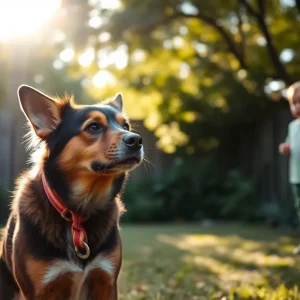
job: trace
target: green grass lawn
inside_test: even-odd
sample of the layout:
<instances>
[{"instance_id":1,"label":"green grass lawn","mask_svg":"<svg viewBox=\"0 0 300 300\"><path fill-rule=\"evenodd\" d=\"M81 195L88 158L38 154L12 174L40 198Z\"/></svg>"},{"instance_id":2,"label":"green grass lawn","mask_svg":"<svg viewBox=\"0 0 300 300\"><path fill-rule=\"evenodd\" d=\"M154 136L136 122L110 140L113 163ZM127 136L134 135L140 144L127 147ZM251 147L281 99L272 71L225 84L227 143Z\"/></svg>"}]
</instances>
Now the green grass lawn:
<instances>
[{"instance_id":1,"label":"green grass lawn","mask_svg":"<svg viewBox=\"0 0 300 300\"><path fill-rule=\"evenodd\" d=\"M295 238L290 230L284 229L270 229L260 226L238 225L224 225L202 226L198 224L187 225L122 225L121 232L123 243L123 266L119 280L120 294L120 300L184 300L209 299L232 300L238 299L273 300L300 300L298 289L300 282L300 257L292 256L292 250L300 240Z\"/></svg>"},{"instance_id":2,"label":"green grass lawn","mask_svg":"<svg viewBox=\"0 0 300 300\"><path fill-rule=\"evenodd\" d=\"M285 229L270 229L260 226L238 225L221 225L205 226L195 225L149 225L145 226L137 225L123 225L121 231L123 242L123 266L119 282L121 295L120 299L136 300L141 299L165 300L198 299L268 299L273 300L300 299L297 286L300 282L300 257L293 256L292 251L298 240L292 237L292 231Z\"/></svg>"}]
</instances>

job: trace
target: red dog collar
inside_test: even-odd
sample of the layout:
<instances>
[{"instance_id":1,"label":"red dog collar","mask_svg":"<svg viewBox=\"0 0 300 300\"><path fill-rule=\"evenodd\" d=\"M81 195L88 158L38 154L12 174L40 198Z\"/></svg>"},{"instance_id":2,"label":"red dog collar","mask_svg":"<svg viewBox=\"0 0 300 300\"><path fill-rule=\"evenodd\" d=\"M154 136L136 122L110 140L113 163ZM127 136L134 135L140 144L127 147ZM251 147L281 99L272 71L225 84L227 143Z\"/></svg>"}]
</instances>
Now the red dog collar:
<instances>
[{"instance_id":1,"label":"red dog collar","mask_svg":"<svg viewBox=\"0 0 300 300\"><path fill-rule=\"evenodd\" d=\"M81 224L87 220L87 219L80 216L72 212L72 211L65 207L62 201L56 192L56 191L50 188L46 180L44 173L43 172L42 177L43 187L48 198L53 207L57 210L64 219L72 223L72 233L73 243L75 247L75 250L78 256L82 259L87 259L90 254L90 248L89 250L87 235L85 230ZM85 249L85 254L82 254L78 249ZM68 214L70 218L67 217Z\"/></svg>"}]
</instances>

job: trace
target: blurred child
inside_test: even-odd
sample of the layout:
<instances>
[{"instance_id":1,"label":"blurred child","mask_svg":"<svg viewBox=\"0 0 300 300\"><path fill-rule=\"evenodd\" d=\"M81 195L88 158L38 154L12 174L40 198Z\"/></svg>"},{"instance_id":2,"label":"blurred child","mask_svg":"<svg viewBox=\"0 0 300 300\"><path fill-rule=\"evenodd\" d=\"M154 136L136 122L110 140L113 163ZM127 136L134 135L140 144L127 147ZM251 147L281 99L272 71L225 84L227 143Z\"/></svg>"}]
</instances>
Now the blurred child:
<instances>
[{"instance_id":1,"label":"blurred child","mask_svg":"<svg viewBox=\"0 0 300 300\"><path fill-rule=\"evenodd\" d=\"M279 150L280 154L285 155L289 155L289 179L292 189L294 196L294 201L297 215L300 222L300 81L293 83L288 89L287 92L287 100L289 101L290 109L291 113L295 119L289 124L288 129L288 134L285 142L279 145ZM294 254L300 254L300 245L294 249Z\"/></svg>"}]
</instances>

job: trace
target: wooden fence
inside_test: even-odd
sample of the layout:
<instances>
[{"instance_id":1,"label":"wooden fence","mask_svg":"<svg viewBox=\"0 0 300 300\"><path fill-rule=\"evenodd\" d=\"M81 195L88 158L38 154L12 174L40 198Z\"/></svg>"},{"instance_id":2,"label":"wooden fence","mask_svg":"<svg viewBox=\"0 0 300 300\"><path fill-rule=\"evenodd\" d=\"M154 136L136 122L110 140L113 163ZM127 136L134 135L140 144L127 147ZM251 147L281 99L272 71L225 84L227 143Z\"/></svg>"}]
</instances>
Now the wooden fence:
<instances>
[{"instance_id":1,"label":"wooden fence","mask_svg":"<svg viewBox=\"0 0 300 300\"><path fill-rule=\"evenodd\" d=\"M238 128L238 134L232 134L232 140L228 138L228 145L219 150L219 155L220 163L230 168L239 168L254 179L256 183L256 195L263 201L271 203L282 203L291 202L291 193L288 181L288 158L278 155L278 144L285 139L288 123L291 119L289 111L285 110L269 116L263 122ZM27 155L25 151L24 139L22 138L25 133L25 119L22 113L18 109L13 112L8 109L2 109L0 113L0 187L11 191L13 187L13 180L26 166ZM137 131L143 136L147 157L155 167L148 165L148 170L143 166L137 169L132 176L132 180L160 172L165 169L171 164L173 157L163 153L155 147L156 138L152 133L145 129L141 122L137 122ZM17 101L15 104L18 107Z\"/></svg>"}]
</instances>

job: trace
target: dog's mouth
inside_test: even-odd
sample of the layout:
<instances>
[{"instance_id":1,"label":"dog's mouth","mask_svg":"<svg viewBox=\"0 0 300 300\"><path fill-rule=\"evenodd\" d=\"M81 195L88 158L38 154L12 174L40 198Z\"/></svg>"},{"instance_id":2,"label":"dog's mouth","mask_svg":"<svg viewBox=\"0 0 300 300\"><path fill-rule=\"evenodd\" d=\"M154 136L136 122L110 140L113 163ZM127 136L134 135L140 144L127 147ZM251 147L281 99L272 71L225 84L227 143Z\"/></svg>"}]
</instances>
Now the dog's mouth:
<instances>
[{"instance_id":1,"label":"dog's mouth","mask_svg":"<svg viewBox=\"0 0 300 300\"><path fill-rule=\"evenodd\" d=\"M120 160L115 160L108 164L99 162L100 161L93 161L91 165L92 170L97 173L103 173L122 172L132 169L137 166L142 162L143 156L140 154L136 154L138 155L133 155Z\"/></svg>"},{"instance_id":2,"label":"dog's mouth","mask_svg":"<svg viewBox=\"0 0 300 300\"><path fill-rule=\"evenodd\" d=\"M139 164L141 159L137 157L131 157L127 158L118 162L118 165L127 164Z\"/></svg>"}]
</instances>

